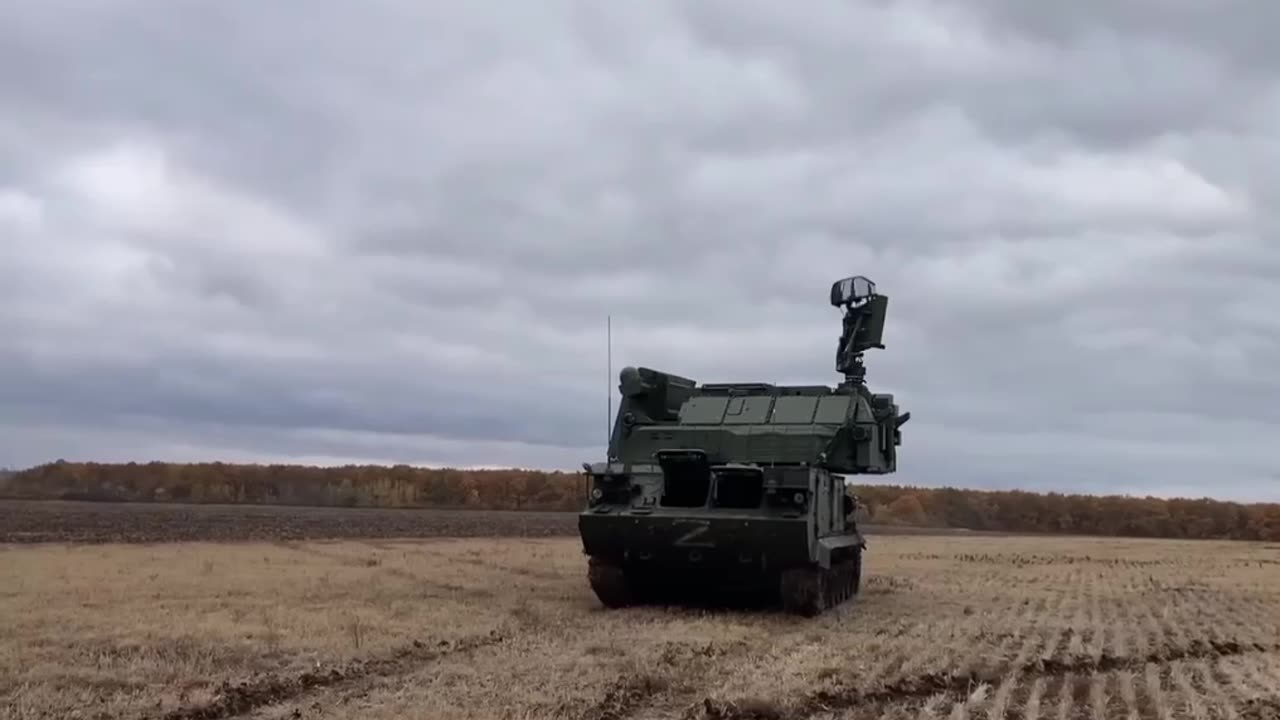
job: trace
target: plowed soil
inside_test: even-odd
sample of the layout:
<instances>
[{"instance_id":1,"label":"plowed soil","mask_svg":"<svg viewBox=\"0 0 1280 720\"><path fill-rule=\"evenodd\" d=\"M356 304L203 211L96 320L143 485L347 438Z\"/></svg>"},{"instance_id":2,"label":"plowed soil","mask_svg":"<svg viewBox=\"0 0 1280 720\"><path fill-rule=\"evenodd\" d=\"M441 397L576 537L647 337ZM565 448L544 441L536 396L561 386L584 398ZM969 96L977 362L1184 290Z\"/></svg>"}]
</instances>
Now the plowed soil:
<instances>
[{"instance_id":1,"label":"plowed soil","mask_svg":"<svg viewBox=\"0 0 1280 720\"><path fill-rule=\"evenodd\" d=\"M0 717L199 720L230 719L562 718L568 720L970 718L1043 720L1275 720L1280 712L1280 579L1275 548L1263 544L1095 539L880 536L870 543L861 595L813 620L784 616L768 608L711 611L673 606L604 610L586 585L586 562L574 537L299 540L141 544L9 544L0 553L0 636Z\"/></svg>"},{"instance_id":2,"label":"plowed soil","mask_svg":"<svg viewBox=\"0 0 1280 720\"><path fill-rule=\"evenodd\" d=\"M0 543L72 542L77 543L151 543L185 541L238 541L269 540L430 538L447 537L549 537L577 535L576 513L569 512L517 512L474 510L388 509L254 505L217 505L6 500L0 499ZM898 528L863 526L866 533L973 535L1001 535L940 528Z\"/></svg>"},{"instance_id":3,"label":"plowed soil","mask_svg":"<svg viewBox=\"0 0 1280 720\"><path fill-rule=\"evenodd\" d=\"M371 538L488 537L541 537L574 535L578 530L574 513L342 508L279 506L171 504L0 500L0 543L65 542L88 543L147 543L202 540L221 541Z\"/></svg>"}]
</instances>

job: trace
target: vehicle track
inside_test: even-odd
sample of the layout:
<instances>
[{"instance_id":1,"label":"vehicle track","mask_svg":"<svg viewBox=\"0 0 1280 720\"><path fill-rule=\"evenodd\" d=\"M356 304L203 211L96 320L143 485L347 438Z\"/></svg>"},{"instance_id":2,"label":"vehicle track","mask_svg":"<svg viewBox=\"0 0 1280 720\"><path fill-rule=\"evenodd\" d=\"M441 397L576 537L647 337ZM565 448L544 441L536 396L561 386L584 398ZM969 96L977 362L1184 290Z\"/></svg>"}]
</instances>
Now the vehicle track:
<instances>
[{"instance_id":1,"label":"vehicle track","mask_svg":"<svg viewBox=\"0 0 1280 720\"><path fill-rule=\"evenodd\" d=\"M706 720L761 720L766 717L776 720L802 720L823 712L837 711L857 707L880 706L939 695L960 699L979 685L995 685L1004 677L1012 675L1022 680L1043 678L1069 681L1076 676L1125 670L1134 671L1149 665L1164 665L1183 660L1210 659L1236 656L1248 653L1267 653L1280 651L1280 644L1269 645L1250 642L1196 640L1183 647L1168 646L1142 655L1117 656L1104 653L1096 659L1089 656L1067 659L1043 658L1014 667L994 668L965 673L934 672L903 678L876 690L864 691L854 688L840 688L813 692L787 711L777 708L766 714L755 704L741 705L732 701L704 700L702 718Z\"/></svg>"},{"instance_id":2,"label":"vehicle track","mask_svg":"<svg viewBox=\"0 0 1280 720\"><path fill-rule=\"evenodd\" d=\"M229 720L266 706L297 700L312 692L324 689L341 689L349 692L366 680L406 675L423 666L442 659L500 644L507 638L494 629L487 635L474 636L453 641L441 641L433 648L418 640L385 656L354 661L326 669L318 669L287 676L269 674L234 683L224 682L213 699L206 703L177 708L159 716L163 720Z\"/></svg>"}]
</instances>

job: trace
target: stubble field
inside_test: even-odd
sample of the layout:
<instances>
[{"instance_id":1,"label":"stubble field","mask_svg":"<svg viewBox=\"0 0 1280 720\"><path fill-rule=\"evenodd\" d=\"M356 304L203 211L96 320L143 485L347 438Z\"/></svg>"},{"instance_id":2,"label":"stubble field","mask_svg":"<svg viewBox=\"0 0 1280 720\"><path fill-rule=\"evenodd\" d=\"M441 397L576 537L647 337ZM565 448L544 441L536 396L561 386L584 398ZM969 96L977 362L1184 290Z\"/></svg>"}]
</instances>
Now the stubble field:
<instances>
[{"instance_id":1,"label":"stubble field","mask_svg":"<svg viewBox=\"0 0 1280 720\"><path fill-rule=\"evenodd\" d=\"M601 609L585 582L585 562L576 538L532 520L492 520L487 534L482 514L453 519L469 537L420 537L352 537L360 521L341 511L324 512L348 537L331 540L299 539L271 531L282 520L260 520L242 541L218 519L206 522L217 542L125 534L123 543L80 532L94 542L34 542L1 516L0 578L0 716L8 718L479 718L565 718L577 720L668 718L978 718L1176 720L1280 718L1280 545L1039 537L872 535L861 595L844 607L807 621L766 610L705 611L677 608Z\"/></svg>"}]
</instances>

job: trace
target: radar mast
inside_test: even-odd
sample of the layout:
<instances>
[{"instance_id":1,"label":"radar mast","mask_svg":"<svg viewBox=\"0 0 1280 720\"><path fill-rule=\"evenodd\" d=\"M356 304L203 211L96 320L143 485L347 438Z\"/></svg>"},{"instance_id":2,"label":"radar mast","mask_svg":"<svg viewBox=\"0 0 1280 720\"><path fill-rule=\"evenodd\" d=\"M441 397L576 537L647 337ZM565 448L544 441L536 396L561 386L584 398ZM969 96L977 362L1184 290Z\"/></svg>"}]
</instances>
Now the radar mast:
<instances>
[{"instance_id":1,"label":"radar mast","mask_svg":"<svg viewBox=\"0 0 1280 720\"><path fill-rule=\"evenodd\" d=\"M830 299L832 306L843 309L843 327L836 354L836 370L845 376L840 387L865 386L865 367L863 363L863 353L870 349L884 349L882 341L888 297L878 293L874 282L864 276L855 275L837 281L831 286Z\"/></svg>"}]
</instances>

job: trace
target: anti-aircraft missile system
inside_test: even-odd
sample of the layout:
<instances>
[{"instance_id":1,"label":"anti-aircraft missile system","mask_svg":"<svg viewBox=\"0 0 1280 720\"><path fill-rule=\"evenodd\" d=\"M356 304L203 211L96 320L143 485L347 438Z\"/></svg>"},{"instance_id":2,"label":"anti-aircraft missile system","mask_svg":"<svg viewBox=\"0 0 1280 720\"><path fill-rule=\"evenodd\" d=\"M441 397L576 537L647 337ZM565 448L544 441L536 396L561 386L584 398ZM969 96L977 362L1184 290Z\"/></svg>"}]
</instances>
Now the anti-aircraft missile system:
<instances>
[{"instance_id":1,"label":"anti-aircraft missile system","mask_svg":"<svg viewBox=\"0 0 1280 720\"><path fill-rule=\"evenodd\" d=\"M902 428L911 413L900 413L892 395L872 393L865 384L864 351L884 347L882 340L888 299L865 277L855 275L832 284L830 304L843 310L843 328L836 354L836 369L845 379L836 386L757 383L705 383L643 367L625 367L619 374L621 399L612 428L607 461L583 464L590 488L587 506L578 516L591 589L606 607L617 608L671 592L682 594L697 588L763 591L790 612L811 617L859 593L865 542L855 523L856 499L846 489L846 475L895 473Z\"/></svg>"}]
</instances>

